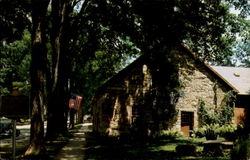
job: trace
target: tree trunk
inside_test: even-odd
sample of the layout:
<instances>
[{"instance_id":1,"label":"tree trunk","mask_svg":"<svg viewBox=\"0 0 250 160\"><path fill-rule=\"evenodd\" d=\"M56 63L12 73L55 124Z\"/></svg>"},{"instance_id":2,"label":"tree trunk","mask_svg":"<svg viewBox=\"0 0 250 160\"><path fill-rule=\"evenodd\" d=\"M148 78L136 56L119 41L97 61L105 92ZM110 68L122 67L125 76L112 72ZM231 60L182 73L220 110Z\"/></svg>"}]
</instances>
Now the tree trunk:
<instances>
[{"instance_id":1,"label":"tree trunk","mask_svg":"<svg viewBox=\"0 0 250 160\"><path fill-rule=\"evenodd\" d=\"M83 116L83 110L82 105L81 105L77 113L78 114L77 119L77 124L82 123L83 123L83 118L84 114Z\"/></svg>"},{"instance_id":2,"label":"tree trunk","mask_svg":"<svg viewBox=\"0 0 250 160\"><path fill-rule=\"evenodd\" d=\"M52 57L52 79L51 96L49 100L48 113L48 119L46 139L55 139L60 135L64 136L68 132L67 127L68 100L68 95L67 82L69 75L68 76L69 63L67 59L67 55L68 45L69 41L66 35L67 27L69 25L68 16L70 11L68 9L70 6L70 1L64 0L52 0L52 32L51 36L52 52L53 50Z\"/></svg>"},{"instance_id":3,"label":"tree trunk","mask_svg":"<svg viewBox=\"0 0 250 160\"><path fill-rule=\"evenodd\" d=\"M45 0L41 1L37 0L32 0L32 19L33 23L32 38L32 52L30 72L31 76L31 105L32 109L31 122L31 126L30 145L25 154L26 155L39 155L44 148L44 111L43 111L46 99L45 98L45 81L46 77L47 51L45 42L44 31L44 23L49 2L49 0Z\"/></svg>"}]
</instances>

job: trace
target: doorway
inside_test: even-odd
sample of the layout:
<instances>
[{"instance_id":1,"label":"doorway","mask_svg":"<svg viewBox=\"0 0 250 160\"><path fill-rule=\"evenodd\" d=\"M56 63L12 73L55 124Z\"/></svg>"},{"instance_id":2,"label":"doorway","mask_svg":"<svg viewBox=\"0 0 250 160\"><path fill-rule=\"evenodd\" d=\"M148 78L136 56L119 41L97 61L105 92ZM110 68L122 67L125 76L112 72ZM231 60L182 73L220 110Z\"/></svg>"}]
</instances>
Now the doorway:
<instances>
[{"instance_id":1,"label":"doorway","mask_svg":"<svg viewBox=\"0 0 250 160\"><path fill-rule=\"evenodd\" d=\"M181 114L181 130L183 133L183 135L189 137L190 135L190 131L193 130L194 118L194 112L190 112L182 111Z\"/></svg>"}]
</instances>

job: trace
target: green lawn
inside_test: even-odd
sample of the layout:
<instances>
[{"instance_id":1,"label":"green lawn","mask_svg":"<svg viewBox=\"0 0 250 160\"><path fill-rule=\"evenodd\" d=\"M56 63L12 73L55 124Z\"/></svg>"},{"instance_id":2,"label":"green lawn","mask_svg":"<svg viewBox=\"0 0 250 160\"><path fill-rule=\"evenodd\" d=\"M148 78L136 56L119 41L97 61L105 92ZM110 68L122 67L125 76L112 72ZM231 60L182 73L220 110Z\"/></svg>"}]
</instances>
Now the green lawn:
<instances>
[{"instance_id":1,"label":"green lawn","mask_svg":"<svg viewBox=\"0 0 250 160\"><path fill-rule=\"evenodd\" d=\"M101 144L96 142L88 145L88 149L84 152L87 159L119 159L123 160L134 159L157 159L155 160L162 159L185 159L204 160L202 159L208 160L212 160L216 159L221 160L230 160L230 150L224 150L224 155L220 157L213 157L207 153L203 153L203 148L202 143L206 139L190 138L179 138L175 140L163 140L156 142L152 143L148 143L141 145L134 143L134 144L130 142L125 144L121 144L118 142L106 142ZM176 153L175 149L178 144L193 144L196 146L196 150L195 154L189 155L181 155Z\"/></svg>"}]
</instances>

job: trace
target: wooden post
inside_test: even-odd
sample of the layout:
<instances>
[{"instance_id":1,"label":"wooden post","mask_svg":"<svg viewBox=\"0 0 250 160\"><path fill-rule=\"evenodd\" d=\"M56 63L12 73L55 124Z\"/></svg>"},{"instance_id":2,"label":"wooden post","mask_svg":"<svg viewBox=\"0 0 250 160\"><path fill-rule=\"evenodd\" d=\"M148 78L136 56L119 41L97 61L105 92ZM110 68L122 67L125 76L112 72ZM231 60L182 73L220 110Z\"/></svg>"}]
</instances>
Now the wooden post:
<instances>
[{"instance_id":1,"label":"wooden post","mask_svg":"<svg viewBox=\"0 0 250 160\"><path fill-rule=\"evenodd\" d=\"M12 151L13 155L13 160L15 160L16 150L16 119L13 119L12 122L13 126L12 131L13 129L12 140L12 149L13 153Z\"/></svg>"}]
</instances>

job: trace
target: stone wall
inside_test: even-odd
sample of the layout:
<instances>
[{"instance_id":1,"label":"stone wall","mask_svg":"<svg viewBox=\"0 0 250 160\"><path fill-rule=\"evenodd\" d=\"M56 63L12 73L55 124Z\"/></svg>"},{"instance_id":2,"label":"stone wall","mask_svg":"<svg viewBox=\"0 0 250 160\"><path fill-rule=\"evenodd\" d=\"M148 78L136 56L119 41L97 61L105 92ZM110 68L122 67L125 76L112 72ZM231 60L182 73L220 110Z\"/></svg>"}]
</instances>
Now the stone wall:
<instances>
[{"instance_id":1,"label":"stone wall","mask_svg":"<svg viewBox=\"0 0 250 160\"><path fill-rule=\"evenodd\" d=\"M135 62L134 65L127 68L120 73L101 88L97 94L97 102L93 106L93 117L94 131L95 131L102 135L106 135L117 136L130 131L133 126L134 128L134 123L138 115L139 110L147 110L147 106L151 105L142 105L142 101L145 101L147 94L150 92L152 84L152 79L148 69L147 65L140 60L139 62Z\"/></svg>"},{"instance_id":2,"label":"stone wall","mask_svg":"<svg viewBox=\"0 0 250 160\"><path fill-rule=\"evenodd\" d=\"M138 131L136 127L141 127L147 129L147 134L150 135L151 131L150 124L155 121L153 114L152 106L154 105L154 97L152 97L152 75L147 63L147 59L145 56L140 58L131 65L119 73L109 81L101 88L96 95L97 102L93 105L93 117L94 131L95 131L102 135L107 135L114 136ZM172 58L169 62L175 64L178 68L178 74L179 76L177 80L180 84L180 96L176 104L176 109L179 110L177 120L174 126L174 129L181 130L181 111L194 112L194 120L193 127L196 128L199 126L197 110L198 112L198 104L199 100L204 100L206 107L213 109L219 108L225 95L229 90L229 88L205 65L198 60L196 60L190 52L183 48L171 51ZM170 74L166 67L166 74Z\"/></svg>"},{"instance_id":3,"label":"stone wall","mask_svg":"<svg viewBox=\"0 0 250 160\"><path fill-rule=\"evenodd\" d=\"M179 70L179 78L181 85L180 97L176 107L179 112L178 119L174 128L180 131L181 127L181 111L186 111L194 113L194 129L199 127L198 114L199 100L205 101L205 106L214 110L218 109L222 104L225 94L231 89L222 81L205 65L198 60L195 60L191 54L184 54L177 51L173 51L173 53L178 60Z\"/></svg>"}]
</instances>

